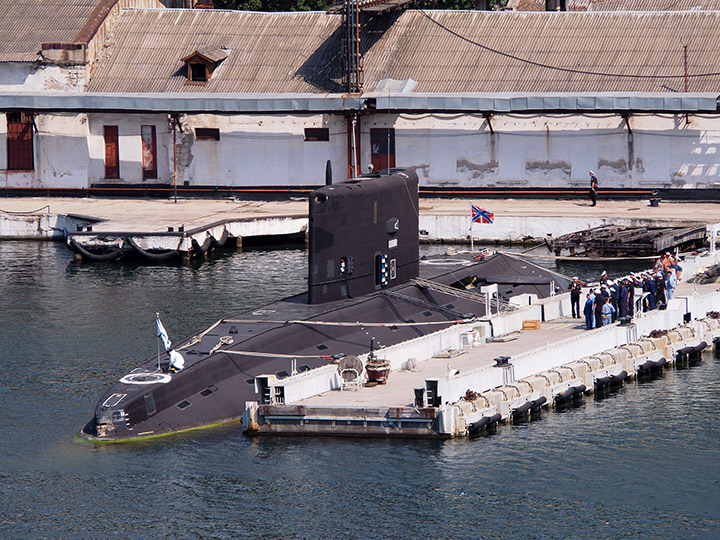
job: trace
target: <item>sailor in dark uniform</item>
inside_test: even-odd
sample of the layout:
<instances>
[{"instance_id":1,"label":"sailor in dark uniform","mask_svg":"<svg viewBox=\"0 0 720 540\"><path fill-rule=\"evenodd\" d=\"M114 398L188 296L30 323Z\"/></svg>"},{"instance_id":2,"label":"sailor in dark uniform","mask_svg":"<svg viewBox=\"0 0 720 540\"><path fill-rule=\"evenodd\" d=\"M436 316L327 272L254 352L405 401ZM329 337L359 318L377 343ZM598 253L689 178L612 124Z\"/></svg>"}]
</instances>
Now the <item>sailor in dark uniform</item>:
<instances>
[{"instance_id":1,"label":"sailor in dark uniform","mask_svg":"<svg viewBox=\"0 0 720 540\"><path fill-rule=\"evenodd\" d=\"M592 206L596 206L597 200L597 196L598 180L593 171L590 171L590 186L589 195L592 202Z\"/></svg>"},{"instance_id":2,"label":"sailor in dark uniform","mask_svg":"<svg viewBox=\"0 0 720 540\"><path fill-rule=\"evenodd\" d=\"M582 284L577 277L573 277L569 287L571 303L571 310L573 318L580 318L580 298L582 290Z\"/></svg>"}]
</instances>

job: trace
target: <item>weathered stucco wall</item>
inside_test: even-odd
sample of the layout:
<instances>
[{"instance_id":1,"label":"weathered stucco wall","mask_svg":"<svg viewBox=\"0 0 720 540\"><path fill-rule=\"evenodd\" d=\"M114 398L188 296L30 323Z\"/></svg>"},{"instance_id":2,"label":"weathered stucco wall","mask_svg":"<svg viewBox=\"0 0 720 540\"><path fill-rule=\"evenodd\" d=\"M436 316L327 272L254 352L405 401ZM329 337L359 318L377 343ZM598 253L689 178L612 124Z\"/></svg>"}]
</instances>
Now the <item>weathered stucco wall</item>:
<instances>
[{"instance_id":1,"label":"weathered stucco wall","mask_svg":"<svg viewBox=\"0 0 720 540\"><path fill-rule=\"evenodd\" d=\"M684 115L636 115L627 120L620 115L524 115L498 114L488 118L477 115L422 114L378 115L365 117L362 131L363 163L370 162L369 133L373 127L395 127L398 166L416 165L423 185L470 187L576 187L588 185L588 170L594 170L600 179L602 188L699 187L720 187L720 117L716 115L690 116L688 123Z\"/></svg>"},{"instance_id":2,"label":"weathered stucco wall","mask_svg":"<svg viewBox=\"0 0 720 540\"><path fill-rule=\"evenodd\" d=\"M417 166L422 186L505 188L518 187L584 188L588 185L588 170L595 170L602 188L720 188L720 115L672 115L640 115L624 118L619 115L522 115L498 114L487 118L480 114L375 114L360 117L360 171L366 171L371 161L370 134L371 128L395 128L397 166ZM326 162L331 159L335 183L347 175L347 119L340 114L308 114L180 115L181 129L176 135L178 183L199 186L314 186L324 184ZM172 130L168 114L36 114L35 165L34 173L5 173L7 186L84 187L108 181L130 183L172 183L174 171ZM156 131L158 179L142 180L141 125L155 125ZM120 179L106 179L104 164L104 125L119 126ZM0 171L5 171L7 162L6 123L0 115ZM305 141L305 128L328 128L330 141ZM196 140L195 128L218 128L220 140Z\"/></svg>"},{"instance_id":3,"label":"weathered stucco wall","mask_svg":"<svg viewBox=\"0 0 720 540\"><path fill-rule=\"evenodd\" d=\"M311 115L238 115L234 116L196 115L185 118L182 136L178 135L178 183L187 181L192 185L274 186L281 185L312 186L324 184L326 163L329 158L333 164L333 177L336 182L347 177L346 127L344 118L334 115L315 114ZM328 128L330 141L304 141L305 128ZM195 140L194 128L218 128L220 132L220 141Z\"/></svg>"},{"instance_id":4,"label":"weathered stucco wall","mask_svg":"<svg viewBox=\"0 0 720 540\"><path fill-rule=\"evenodd\" d=\"M33 187L83 188L87 186L89 156L88 147L88 119L86 114L67 113L51 115L38 115L35 120L37 130L34 141L35 161L35 175Z\"/></svg>"},{"instance_id":5,"label":"weathered stucco wall","mask_svg":"<svg viewBox=\"0 0 720 540\"><path fill-rule=\"evenodd\" d=\"M95 113L89 115L88 140L87 148L88 154L88 185L105 182L134 184L143 183L172 183L172 170L171 166L172 150L168 116L163 114L103 114ZM150 125L155 126L156 142L157 178L143 180L141 126ZM119 178L105 178L105 151L104 126L118 126L118 135L120 170Z\"/></svg>"},{"instance_id":6,"label":"weathered stucco wall","mask_svg":"<svg viewBox=\"0 0 720 540\"><path fill-rule=\"evenodd\" d=\"M3 176L2 183L4 187L35 187L82 188L87 186L87 179L89 159L88 154L87 114L58 113L51 115L37 114L34 120L35 130L33 136L34 169L30 171L7 171L7 124L5 115L0 115L0 170Z\"/></svg>"},{"instance_id":7,"label":"weathered stucco wall","mask_svg":"<svg viewBox=\"0 0 720 540\"><path fill-rule=\"evenodd\" d=\"M82 91L87 82L87 71L85 66L61 66L46 64L16 63L0 63L0 91L49 91L78 92Z\"/></svg>"}]
</instances>

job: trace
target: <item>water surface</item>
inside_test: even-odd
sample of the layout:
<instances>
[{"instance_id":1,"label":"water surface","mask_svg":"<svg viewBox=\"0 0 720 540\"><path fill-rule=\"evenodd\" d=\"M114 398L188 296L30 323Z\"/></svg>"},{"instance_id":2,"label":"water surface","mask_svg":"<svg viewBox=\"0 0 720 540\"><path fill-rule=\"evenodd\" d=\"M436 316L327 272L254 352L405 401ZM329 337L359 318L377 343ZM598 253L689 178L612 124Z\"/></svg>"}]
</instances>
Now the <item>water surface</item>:
<instances>
[{"instance_id":1,"label":"water surface","mask_svg":"<svg viewBox=\"0 0 720 540\"><path fill-rule=\"evenodd\" d=\"M492 435L450 441L288 437L247 438L236 425L171 437L164 440L117 445L95 445L76 441L73 436L91 416L98 397L115 379L155 352L154 312L159 311L172 339L187 336L220 318L305 289L306 257L304 250L254 251L226 255L195 265L75 264L64 246L50 243L0 242L0 496L0 537L69 539L280 538L286 539L649 538L720 538L720 429L717 421L720 390L720 358L708 354L690 368L667 370L663 376L629 384L620 390L557 413L544 411L538 420L517 426L504 426Z\"/></svg>"}]
</instances>

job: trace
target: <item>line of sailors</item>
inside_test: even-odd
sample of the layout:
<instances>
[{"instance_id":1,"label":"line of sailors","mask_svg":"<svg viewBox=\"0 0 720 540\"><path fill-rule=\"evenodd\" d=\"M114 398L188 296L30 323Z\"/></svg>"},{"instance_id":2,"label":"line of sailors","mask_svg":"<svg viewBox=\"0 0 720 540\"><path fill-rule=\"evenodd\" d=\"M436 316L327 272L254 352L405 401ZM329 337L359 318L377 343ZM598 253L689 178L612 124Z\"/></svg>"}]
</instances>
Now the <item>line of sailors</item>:
<instances>
[{"instance_id":1,"label":"line of sailors","mask_svg":"<svg viewBox=\"0 0 720 540\"><path fill-rule=\"evenodd\" d=\"M659 265L648 271L633 274L614 280L608 279L605 271L601 274L599 285L587 292L582 313L585 318L586 328L588 330L610 324L623 317L634 316L635 312L635 290L639 287L643 291L641 309L645 311L656 309L665 309L668 301L673 298L675 288L679 280L678 277L682 270L676 263L666 266L660 262L671 256L669 252L658 260ZM572 313L573 318L581 318L580 309L580 300L584 284L575 276L570 286Z\"/></svg>"}]
</instances>

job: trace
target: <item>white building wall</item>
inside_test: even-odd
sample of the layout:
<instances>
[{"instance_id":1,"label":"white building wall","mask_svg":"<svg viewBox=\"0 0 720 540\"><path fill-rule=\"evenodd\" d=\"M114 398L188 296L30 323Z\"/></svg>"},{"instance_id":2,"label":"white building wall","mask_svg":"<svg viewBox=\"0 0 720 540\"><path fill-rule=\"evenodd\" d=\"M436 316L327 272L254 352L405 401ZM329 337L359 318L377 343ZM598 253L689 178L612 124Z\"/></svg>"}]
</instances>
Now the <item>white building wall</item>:
<instances>
[{"instance_id":1,"label":"white building wall","mask_svg":"<svg viewBox=\"0 0 720 540\"><path fill-rule=\"evenodd\" d=\"M439 114L378 114L360 117L360 172L366 172L371 161L370 129L394 127L397 167L416 166L422 186L497 188L532 187L581 188L588 186L588 170L594 170L600 179L600 188L720 188L720 117L716 115L689 116L689 124L683 115L639 115L630 117L630 131L621 115L495 115L488 119L481 115ZM178 185L258 187L281 186L316 186L324 184L326 161L332 161L334 183L347 177L347 119L341 114L303 114L181 115L182 130L176 134ZM168 114L90 114L57 113L36 115L35 170L31 173L7 172L6 120L0 115L0 170L8 187L85 187L109 181L129 184L174 182L173 139ZM156 126L158 179L142 180L140 129L143 124ZM120 179L104 178L104 125L119 126ZM329 141L304 141L304 129L321 126L329 129ZM195 140L196 127L217 128L220 132L220 141Z\"/></svg>"},{"instance_id":2,"label":"white building wall","mask_svg":"<svg viewBox=\"0 0 720 540\"><path fill-rule=\"evenodd\" d=\"M61 66L49 64L25 63L18 63L9 62L0 64L0 91L29 91L36 92L40 91L61 92L78 92L82 91L87 82L87 67L83 65L79 66Z\"/></svg>"},{"instance_id":3,"label":"white building wall","mask_svg":"<svg viewBox=\"0 0 720 540\"><path fill-rule=\"evenodd\" d=\"M629 118L630 130L623 116L615 114L572 114L540 115L496 114L487 120L480 115L441 114L378 114L363 118L361 147L363 171L371 160L369 144L370 129L376 127L395 127L397 166L417 166L422 185L497 188L520 187L583 187L589 185L589 170L596 171L602 188L687 188L720 186L720 115L689 115L689 124L683 115L634 115Z\"/></svg>"},{"instance_id":4,"label":"white building wall","mask_svg":"<svg viewBox=\"0 0 720 540\"><path fill-rule=\"evenodd\" d=\"M0 169L3 173L3 187L8 187L6 182L7 178L7 119L5 113L0 112Z\"/></svg>"},{"instance_id":5,"label":"white building wall","mask_svg":"<svg viewBox=\"0 0 720 540\"><path fill-rule=\"evenodd\" d=\"M347 140L345 120L343 116L327 114L284 115L193 115L184 118L182 136L178 135L178 143L182 139L178 162L178 182L196 186L200 185L229 185L246 187L261 186L316 186L325 184L326 160L331 160L333 167L333 181L339 181L347 177ZM304 141L305 128L324 128L329 130L329 141ZM218 128L220 132L220 141L195 140L194 129L199 128Z\"/></svg>"},{"instance_id":6,"label":"white building wall","mask_svg":"<svg viewBox=\"0 0 720 540\"><path fill-rule=\"evenodd\" d=\"M172 138L167 114L106 114L94 113L89 115L88 156L87 162L88 176L88 188L92 184L105 182L116 183L139 184L172 183ZM156 141L157 179L143 179L141 129L141 125L155 125ZM120 172L120 178L105 178L105 167L104 154L105 150L104 129L108 125L118 125Z\"/></svg>"},{"instance_id":7,"label":"white building wall","mask_svg":"<svg viewBox=\"0 0 720 540\"><path fill-rule=\"evenodd\" d=\"M88 144L87 115L67 113L57 114L37 114L34 121L36 130L33 136L34 170L30 171L7 171L7 119L5 114L0 115L0 171L2 175L1 186L13 188L39 188L46 187L69 188L84 188L87 184Z\"/></svg>"},{"instance_id":8,"label":"white building wall","mask_svg":"<svg viewBox=\"0 0 720 540\"><path fill-rule=\"evenodd\" d=\"M89 154L88 149L88 119L86 114L59 113L51 115L40 114L35 117L35 125L37 129L34 138L35 170L32 187L81 188L87 187Z\"/></svg>"}]
</instances>

